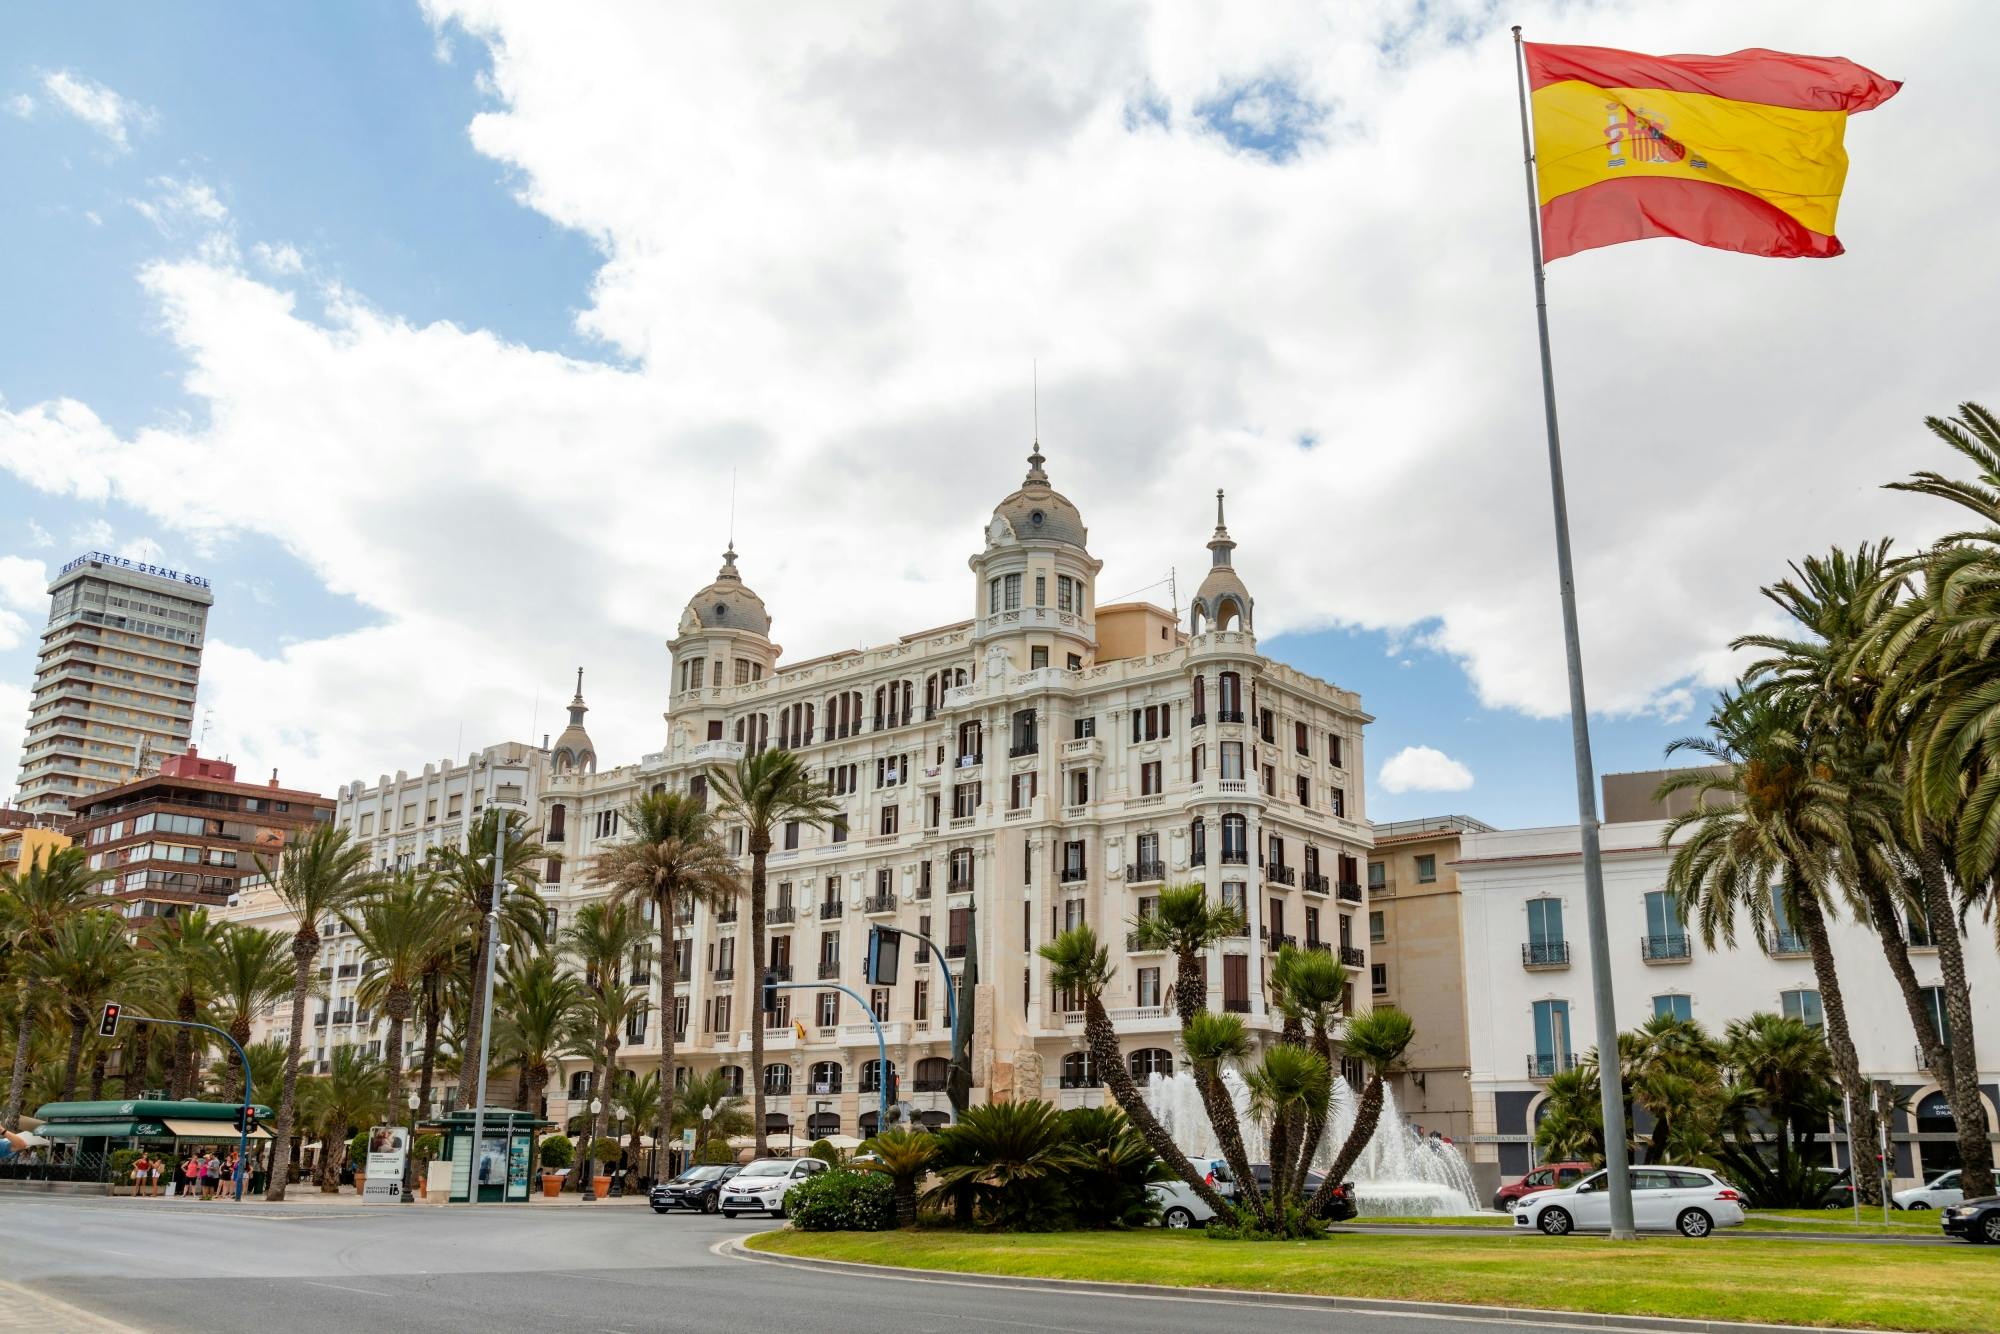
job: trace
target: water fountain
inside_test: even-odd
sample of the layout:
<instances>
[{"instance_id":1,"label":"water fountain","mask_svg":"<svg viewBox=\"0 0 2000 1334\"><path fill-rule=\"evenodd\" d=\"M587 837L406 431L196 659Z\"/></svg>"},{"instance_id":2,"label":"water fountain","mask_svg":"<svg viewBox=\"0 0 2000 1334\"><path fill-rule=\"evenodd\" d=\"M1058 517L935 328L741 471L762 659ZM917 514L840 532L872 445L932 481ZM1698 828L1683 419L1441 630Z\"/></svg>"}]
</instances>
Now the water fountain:
<instances>
[{"instance_id":1,"label":"water fountain","mask_svg":"<svg viewBox=\"0 0 2000 1334\"><path fill-rule=\"evenodd\" d=\"M1413 1133L1392 1096L1387 1090L1376 1130L1351 1169L1359 1212L1366 1216L1452 1216L1479 1213L1470 1170L1456 1146ZM1180 1147L1191 1157L1219 1157L1220 1150L1192 1075L1184 1071L1170 1076L1153 1075L1143 1091L1148 1106ZM1334 1079L1333 1115L1313 1161L1316 1168L1328 1168L1354 1123L1359 1098L1344 1079ZM1231 1092L1246 1153L1251 1161L1263 1161L1269 1152L1263 1126L1248 1113L1249 1094L1239 1074L1225 1070L1223 1078Z\"/></svg>"}]
</instances>

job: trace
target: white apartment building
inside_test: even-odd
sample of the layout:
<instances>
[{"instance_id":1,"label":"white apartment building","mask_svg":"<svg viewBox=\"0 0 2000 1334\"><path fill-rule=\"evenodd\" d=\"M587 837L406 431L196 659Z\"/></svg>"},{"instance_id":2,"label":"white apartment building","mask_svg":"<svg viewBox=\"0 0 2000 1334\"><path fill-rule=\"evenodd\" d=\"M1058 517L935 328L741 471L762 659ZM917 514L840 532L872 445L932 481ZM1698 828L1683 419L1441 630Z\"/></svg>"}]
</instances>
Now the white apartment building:
<instances>
[{"instance_id":1,"label":"white apartment building","mask_svg":"<svg viewBox=\"0 0 2000 1334\"><path fill-rule=\"evenodd\" d=\"M208 611L214 600L206 578L101 552L89 552L66 564L49 587L50 615L42 639L20 767L18 806L39 814L68 815L74 801L143 776L162 758L181 753L189 744Z\"/></svg>"},{"instance_id":2,"label":"white apartment building","mask_svg":"<svg viewBox=\"0 0 2000 1334\"><path fill-rule=\"evenodd\" d=\"M1525 1173L1536 1161L1532 1140L1550 1077L1596 1045L1578 829L1563 827L1465 833L1456 863L1463 929L1473 1127L1471 1157L1482 1194ZM1763 1011L1822 1021L1814 970L1802 940L1780 928L1775 952L1766 957L1744 930L1735 949L1709 950L1680 921L1666 883L1671 854L1659 847L1667 821L1645 818L1602 825L1603 865L1617 1024L1627 1032L1658 1012L1695 1019L1718 1036L1729 1021ZM1924 1071L1908 1012L1871 927L1848 919L1829 924L1849 1021L1864 1076L1889 1082L1909 1106L1890 1125L1897 1181L1907 1183L1958 1165L1954 1121L1934 1080ZM1989 1128L2000 1126L2000 1017L1975 1033ZM1990 998L2000 994L2000 959L1983 939L1973 938L1965 951L1973 996L1988 999L1981 1020L1993 1015ZM1937 953L1912 944L1912 961L1943 1031ZM1848 1165L1844 1133L1836 1123L1827 1129L1838 1165ZM1911 940L1926 939L1919 920Z\"/></svg>"}]
</instances>

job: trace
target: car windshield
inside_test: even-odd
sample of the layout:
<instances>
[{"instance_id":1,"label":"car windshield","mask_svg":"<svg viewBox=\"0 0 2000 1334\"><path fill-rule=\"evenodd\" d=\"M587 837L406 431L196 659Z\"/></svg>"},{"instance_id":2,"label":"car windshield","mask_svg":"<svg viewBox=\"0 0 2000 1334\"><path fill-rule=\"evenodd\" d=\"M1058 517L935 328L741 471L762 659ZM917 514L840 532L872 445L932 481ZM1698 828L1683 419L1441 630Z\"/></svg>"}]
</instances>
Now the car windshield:
<instances>
[{"instance_id":1,"label":"car windshield","mask_svg":"<svg viewBox=\"0 0 2000 1334\"><path fill-rule=\"evenodd\" d=\"M682 1174L678 1179L683 1182L696 1182L716 1179L723 1175L725 1169L721 1166L709 1165L690 1169Z\"/></svg>"},{"instance_id":2,"label":"car windshield","mask_svg":"<svg viewBox=\"0 0 2000 1334\"><path fill-rule=\"evenodd\" d=\"M1577 1183L1579 1187L1587 1185L1594 1189L1600 1188L1604 1185L1608 1175L1603 1172L1597 1172Z\"/></svg>"},{"instance_id":3,"label":"car windshield","mask_svg":"<svg viewBox=\"0 0 2000 1334\"><path fill-rule=\"evenodd\" d=\"M788 1174L792 1165L779 1159L754 1162L743 1168L739 1175L746 1178L759 1177L776 1177Z\"/></svg>"}]
</instances>

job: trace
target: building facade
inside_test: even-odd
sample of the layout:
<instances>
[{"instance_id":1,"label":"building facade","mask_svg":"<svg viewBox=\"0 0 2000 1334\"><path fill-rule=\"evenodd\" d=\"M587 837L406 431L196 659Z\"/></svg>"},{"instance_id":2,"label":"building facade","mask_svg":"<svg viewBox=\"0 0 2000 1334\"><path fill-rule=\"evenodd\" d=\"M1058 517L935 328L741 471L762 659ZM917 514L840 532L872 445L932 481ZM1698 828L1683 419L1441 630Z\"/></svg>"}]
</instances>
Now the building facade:
<instances>
[{"instance_id":1,"label":"building facade","mask_svg":"<svg viewBox=\"0 0 2000 1334\"><path fill-rule=\"evenodd\" d=\"M51 852L71 846L72 841L68 833L69 818L31 812L9 807L0 807L0 873L21 873L38 862L46 859Z\"/></svg>"},{"instance_id":2,"label":"building facade","mask_svg":"<svg viewBox=\"0 0 2000 1334\"><path fill-rule=\"evenodd\" d=\"M1487 999L1468 1008L1474 1173L1483 1193L1522 1174L1536 1161L1532 1142L1549 1078L1595 1046L1578 830L1562 827L1464 834L1458 864L1468 994ZM1744 931L1737 948L1711 950L1681 924L1666 882L1672 852L1660 848L1666 820L1608 821L1603 827L1603 865L1617 1022L1623 1032L1662 1012L1693 1019L1718 1035L1729 1021L1763 1010L1821 1023L1819 992L1804 942L1779 924L1774 952L1766 956ZM1828 923L1863 1075L1889 1084L1904 1104L1890 1125L1897 1181L1903 1185L1957 1165L1955 1127L1938 1087L1921 1065L1915 1033L1872 928L1849 918ZM1989 1131L2000 1124L2000 1025L1987 1024L1975 1036ZM1973 995L2000 995L2000 957L1975 938L1964 952ZM1913 943L1912 962L1942 1024L1937 951ZM1843 1128L1836 1122L1826 1129L1838 1166L1848 1163ZM1918 922L1912 940L1927 939Z\"/></svg>"},{"instance_id":3,"label":"building facade","mask_svg":"<svg viewBox=\"0 0 2000 1334\"><path fill-rule=\"evenodd\" d=\"M99 792L78 802L71 836L90 849L90 868L107 873L101 890L122 902L124 916L135 921L200 908L227 910L242 881L257 874L260 856L274 868L286 842L298 832L333 819L334 802L315 793L279 787L276 776L262 784L238 781L234 764L201 756L192 747L164 759L158 772Z\"/></svg>"},{"instance_id":4,"label":"building facade","mask_svg":"<svg viewBox=\"0 0 2000 1334\"><path fill-rule=\"evenodd\" d=\"M18 805L37 813L68 814L74 802L147 773L158 760L180 752L190 739L207 617L213 598L205 578L94 551L68 563L49 587L51 610L41 644L19 774Z\"/></svg>"},{"instance_id":5,"label":"building facade","mask_svg":"<svg viewBox=\"0 0 2000 1334\"><path fill-rule=\"evenodd\" d=\"M1457 869L1460 839L1466 833L1491 832L1491 827L1467 816L1453 815L1374 824L1374 852L1368 864L1366 925L1368 938L1367 973L1372 1004L1394 1004L1412 1016L1416 1036L1390 1083L1400 1106L1411 1123L1459 1142L1472 1134L1466 986ZM1342 940L1342 955L1358 961L1361 951Z\"/></svg>"}]
</instances>

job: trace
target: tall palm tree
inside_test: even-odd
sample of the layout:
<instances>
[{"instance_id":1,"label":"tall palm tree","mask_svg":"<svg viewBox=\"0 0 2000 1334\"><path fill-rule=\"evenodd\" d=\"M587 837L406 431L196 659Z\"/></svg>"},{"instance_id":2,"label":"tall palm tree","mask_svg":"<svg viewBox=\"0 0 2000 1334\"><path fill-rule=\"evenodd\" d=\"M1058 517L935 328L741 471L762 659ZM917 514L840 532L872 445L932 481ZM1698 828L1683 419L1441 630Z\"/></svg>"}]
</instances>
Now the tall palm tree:
<instances>
[{"instance_id":1,"label":"tall palm tree","mask_svg":"<svg viewBox=\"0 0 2000 1334\"><path fill-rule=\"evenodd\" d=\"M1091 926L1085 923L1062 933L1037 952L1050 964L1049 985L1083 999L1085 1034L1092 1067L1110 1090L1113 1097L1154 1151L1219 1215L1230 1218L1235 1213L1190 1161L1150 1110L1125 1065L1116 1034L1101 997L1113 974L1107 947L1100 945Z\"/></svg>"},{"instance_id":2,"label":"tall palm tree","mask_svg":"<svg viewBox=\"0 0 2000 1334\"><path fill-rule=\"evenodd\" d=\"M1207 1006L1206 955L1220 940L1242 934L1244 919L1238 907L1227 903L1211 903L1201 883L1163 887L1153 912L1130 922L1138 949L1172 951L1177 961L1174 995L1177 1012L1184 1029Z\"/></svg>"},{"instance_id":3,"label":"tall palm tree","mask_svg":"<svg viewBox=\"0 0 2000 1334\"><path fill-rule=\"evenodd\" d=\"M276 1123L271 1148L271 1173L266 1199L275 1202L284 1200L296 1110L298 1070L306 1027L306 1001L315 979L314 969L321 942L318 925L373 890L380 880L369 868L369 848L349 843L345 828L324 822L296 835L285 847L275 870L259 856L256 866L296 921L291 943L293 974L287 1050Z\"/></svg>"},{"instance_id":4,"label":"tall palm tree","mask_svg":"<svg viewBox=\"0 0 2000 1334\"><path fill-rule=\"evenodd\" d=\"M617 1082L614 1094L629 1126L625 1155L630 1170L637 1172L642 1162L642 1128L660 1125L661 1100L658 1071L642 1074L629 1070L623 1079ZM656 1134L653 1140L656 1150L664 1151L667 1142Z\"/></svg>"},{"instance_id":5,"label":"tall palm tree","mask_svg":"<svg viewBox=\"0 0 2000 1334\"><path fill-rule=\"evenodd\" d=\"M1235 1181L1241 1183L1239 1199L1249 1199L1251 1211L1263 1222L1268 1218L1265 1199L1254 1187L1255 1180L1242 1140L1234 1100L1221 1074L1225 1066L1245 1067L1251 1055L1251 1045L1241 1016L1201 1010L1197 1011L1182 1029L1181 1043L1193 1071L1214 1134ZM1272 1142L1272 1164L1275 1172L1283 1146L1283 1134L1276 1134Z\"/></svg>"},{"instance_id":6,"label":"tall palm tree","mask_svg":"<svg viewBox=\"0 0 2000 1334\"><path fill-rule=\"evenodd\" d=\"M1334 1033L1344 1011L1347 986L1346 967L1327 950L1300 950L1289 945L1282 946L1271 968L1272 990L1288 1031L1295 1026L1303 1032L1306 1045L1326 1063L1329 1098L1314 1112L1308 1108L1299 1138L1294 1171L1300 1180L1311 1165L1324 1135L1330 1101L1335 1055L1333 1048Z\"/></svg>"},{"instance_id":7,"label":"tall palm tree","mask_svg":"<svg viewBox=\"0 0 2000 1334\"><path fill-rule=\"evenodd\" d=\"M748 1105L718 1069L691 1076L676 1098L670 1135L691 1129L697 1133L691 1161L700 1162L710 1140L751 1133L752 1123ZM713 1116L702 1116L703 1110L713 1108Z\"/></svg>"},{"instance_id":8,"label":"tall palm tree","mask_svg":"<svg viewBox=\"0 0 2000 1334\"><path fill-rule=\"evenodd\" d=\"M215 1019L248 1054L254 1021L264 1011L289 995L294 981L288 942L282 933L233 924L221 934L211 959L212 973L210 984ZM240 1100L244 1090L244 1073L235 1049L229 1050L222 1064L228 1076L222 1083ZM256 1086L254 1068L251 1082L267 1096L273 1090L268 1086Z\"/></svg>"},{"instance_id":9,"label":"tall palm tree","mask_svg":"<svg viewBox=\"0 0 2000 1334\"><path fill-rule=\"evenodd\" d=\"M589 874L596 883L610 886L613 902L650 905L657 926L662 1024L658 1087L665 1092L659 1100L655 1144L664 1148L673 1118L676 1046L674 1016L679 959L675 935L684 910L690 916L695 905L734 902L738 890L736 869L701 802L690 795L665 791L644 796L627 807L622 821L630 836L593 859Z\"/></svg>"},{"instance_id":10,"label":"tall palm tree","mask_svg":"<svg viewBox=\"0 0 2000 1334\"><path fill-rule=\"evenodd\" d=\"M1267 1120L1271 1127L1271 1209L1282 1222L1294 1204L1304 1174L1294 1175L1290 1168L1290 1147L1286 1141L1289 1131L1315 1115L1323 1120L1327 1113L1331 1087L1331 1068L1325 1059L1305 1046L1277 1042L1266 1048L1261 1061L1245 1074L1251 1097L1251 1113ZM1248 1192L1255 1193L1255 1178L1249 1178Z\"/></svg>"},{"instance_id":11,"label":"tall palm tree","mask_svg":"<svg viewBox=\"0 0 2000 1334\"><path fill-rule=\"evenodd\" d=\"M319 1182L322 1193L338 1194L341 1168L351 1136L360 1128L376 1124L389 1109L388 1078L381 1061L356 1044L343 1044L330 1053L329 1074L310 1079L303 1102L308 1123L320 1134Z\"/></svg>"},{"instance_id":12,"label":"tall palm tree","mask_svg":"<svg viewBox=\"0 0 2000 1334\"><path fill-rule=\"evenodd\" d=\"M420 1102L428 1107L432 1100L434 1079L440 1067L440 1057L447 1041L446 1027L456 1014L462 1013L463 982L470 955L470 941L455 933L435 940L424 958L416 990L416 1011L422 1030L419 1082ZM455 1050L456 1037L449 1039ZM457 1068L450 1069L453 1079Z\"/></svg>"},{"instance_id":13,"label":"tall palm tree","mask_svg":"<svg viewBox=\"0 0 2000 1334\"><path fill-rule=\"evenodd\" d=\"M217 955L228 928L222 921L211 919L206 908L198 908L155 920L146 936L145 968L172 1003L174 1018L185 1024L207 1021L215 984ZM169 1097L179 1099L194 1095L208 1040L196 1038L192 1029L176 1027L173 1036Z\"/></svg>"},{"instance_id":14,"label":"tall palm tree","mask_svg":"<svg viewBox=\"0 0 2000 1334\"><path fill-rule=\"evenodd\" d=\"M493 1038L494 1050L519 1070L520 1086L517 1103L537 1117L546 1115L546 1092L552 1069L559 1058L575 1050L572 1041L581 989L575 976L560 970L552 957L542 952L513 956L504 962L497 982L500 998L496 1005L496 1024ZM530 1146L529 1180L537 1179L539 1140Z\"/></svg>"},{"instance_id":15,"label":"tall palm tree","mask_svg":"<svg viewBox=\"0 0 2000 1334\"><path fill-rule=\"evenodd\" d=\"M87 849L73 846L31 857L25 871L0 871L0 934L18 983L14 1057L6 1104L0 1116L7 1128L18 1130L34 1037L34 1026L41 1002L39 992L48 951L58 928L93 904L97 886L106 876L89 868Z\"/></svg>"},{"instance_id":16,"label":"tall palm tree","mask_svg":"<svg viewBox=\"0 0 2000 1334\"><path fill-rule=\"evenodd\" d=\"M387 881L337 914L356 937L372 971L358 985L355 998L363 1005L381 1010L388 1019L384 1062L388 1103L392 1110L403 1102L405 1028L415 1012L415 993L440 936L450 933L455 905L416 877L406 874Z\"/></svg>"},{"instance_id":17,"label":"tall palm tree","mask_svg":"<svg viewBox=\"0 0 2000 1334\"><path fill-rule=\"evenodd\" d=\"M750 889L751 985L760 986L765 968L767 887L766 870L776 828L791 822L822 829L841 816L841 808L795 752L772 748L739 759L733 769L712 768L709 779L720 797L723 817L742 823L751 860ZM753 1092L755 1151L760 1158L768 1152L763 1078L765 1026L762 1015L751 1015L752 1069L758 1073Z\"/></svg>"},{"instance_id":18,"label":"tall palm tree","mask_svg":"<svg viewBox=\"0 0 2000 1334\"><path fill-rule=\"evenodd\" d=\"M71 1027L62 1088L63 1101L75 1098L85 1040L99 1009L110 998L133 965L133 954L123 919L110 911L90 910L78 914L58 927L44 961L44 976Z\"/></svg>"},{"instance_id":19,"label":"tall palm tree","mask_svg":"<svg viewBox=\"0 0 2000 1334\"><path fill-rule=\"evenodd\" d=\"M1330 1209L1334 1193L1375 1132L1383 1103L1386 1079L1415 1036L1413 1022L1406 1013L1392 1006L1381 1006L1350 1018L1342 1042L1346 1055L1362 1062L1369 1069L1369 1078L1358 1104L1355 1121L1307 1209L1312 1215L1323 1217Z\"/></svg>"},{"instance_id":20,"label":"tall palm tree","mask_svg":"<svg viewBox=\"0 0 2000 1334\"><path fill-rule=\"evenodd\" d=\"M463 847L433 849L425 872L432 886L456 903L460 931L470 941L467 1021L461 1032L460 1050L465 1056L459 1074L459 1106L470 1106L478 1083L477 1055L483 1022L482 1005L488 960L487 914L494 909L494 849L505 821L504 848L499 878L503 887L498 924L501 940L514 949L542 940L545 907L539 893L541 870L554 853L539 841L540 830L529 827L526 815L489 804L470 824Z\"/></svg>"},{"instance_id":21,"label":"tall palm tree","mask_svg":"<svg viewBox=\"0 0 2000 1334\"><path fill-rule=\"evenodd\" d=\"M627 986L622 969L647 936L647 925L624 904L592 903L581 908L562 935L563 947L583 976L571 1032L572 1045L593 1055L594 1069L592 1089L600 1108L591 1117L589 1140L593 1144L603 1134L604 1111L617 1067L617 1054L625 1026L634 1016L644 1013L648 996ZM663 1023L673 1022L671 1013L660 1015Z\"/></svg>"},{"instance_id":22,"label":"tall palm tree","mask_svg":"<svg viewBox=\"0 0 2000 1334\"><path fill-rule=\"evenodd\" d=\"M1661 846L1674 849L1666 881L1683 916L1698 921L1705 945L1734 944L1737 918L1745 917L1758 944L1769 953L1776 941L1779 915L1801 933L1812 962L1828 1040L1840 1082L1855 1109L1851 1144L1873 1144L1876 1130L1870 1090L1861 1073L1827 929L1838 865L1852 863L1845 789L1814 763L1801 738L1797 702L1771 692L1725 694L1709 720L1713 738L1688 738L1672 743L1669 754L1688 749L1714 760L1717 766L1679 771L1660 786L1661 796L1691 790L1696 804L1666 825ZM1865 1202L1880 1201L1879 1166L1870 1154L1853 1154L1856 1187Z\"/></svg>"}]
</instances>

